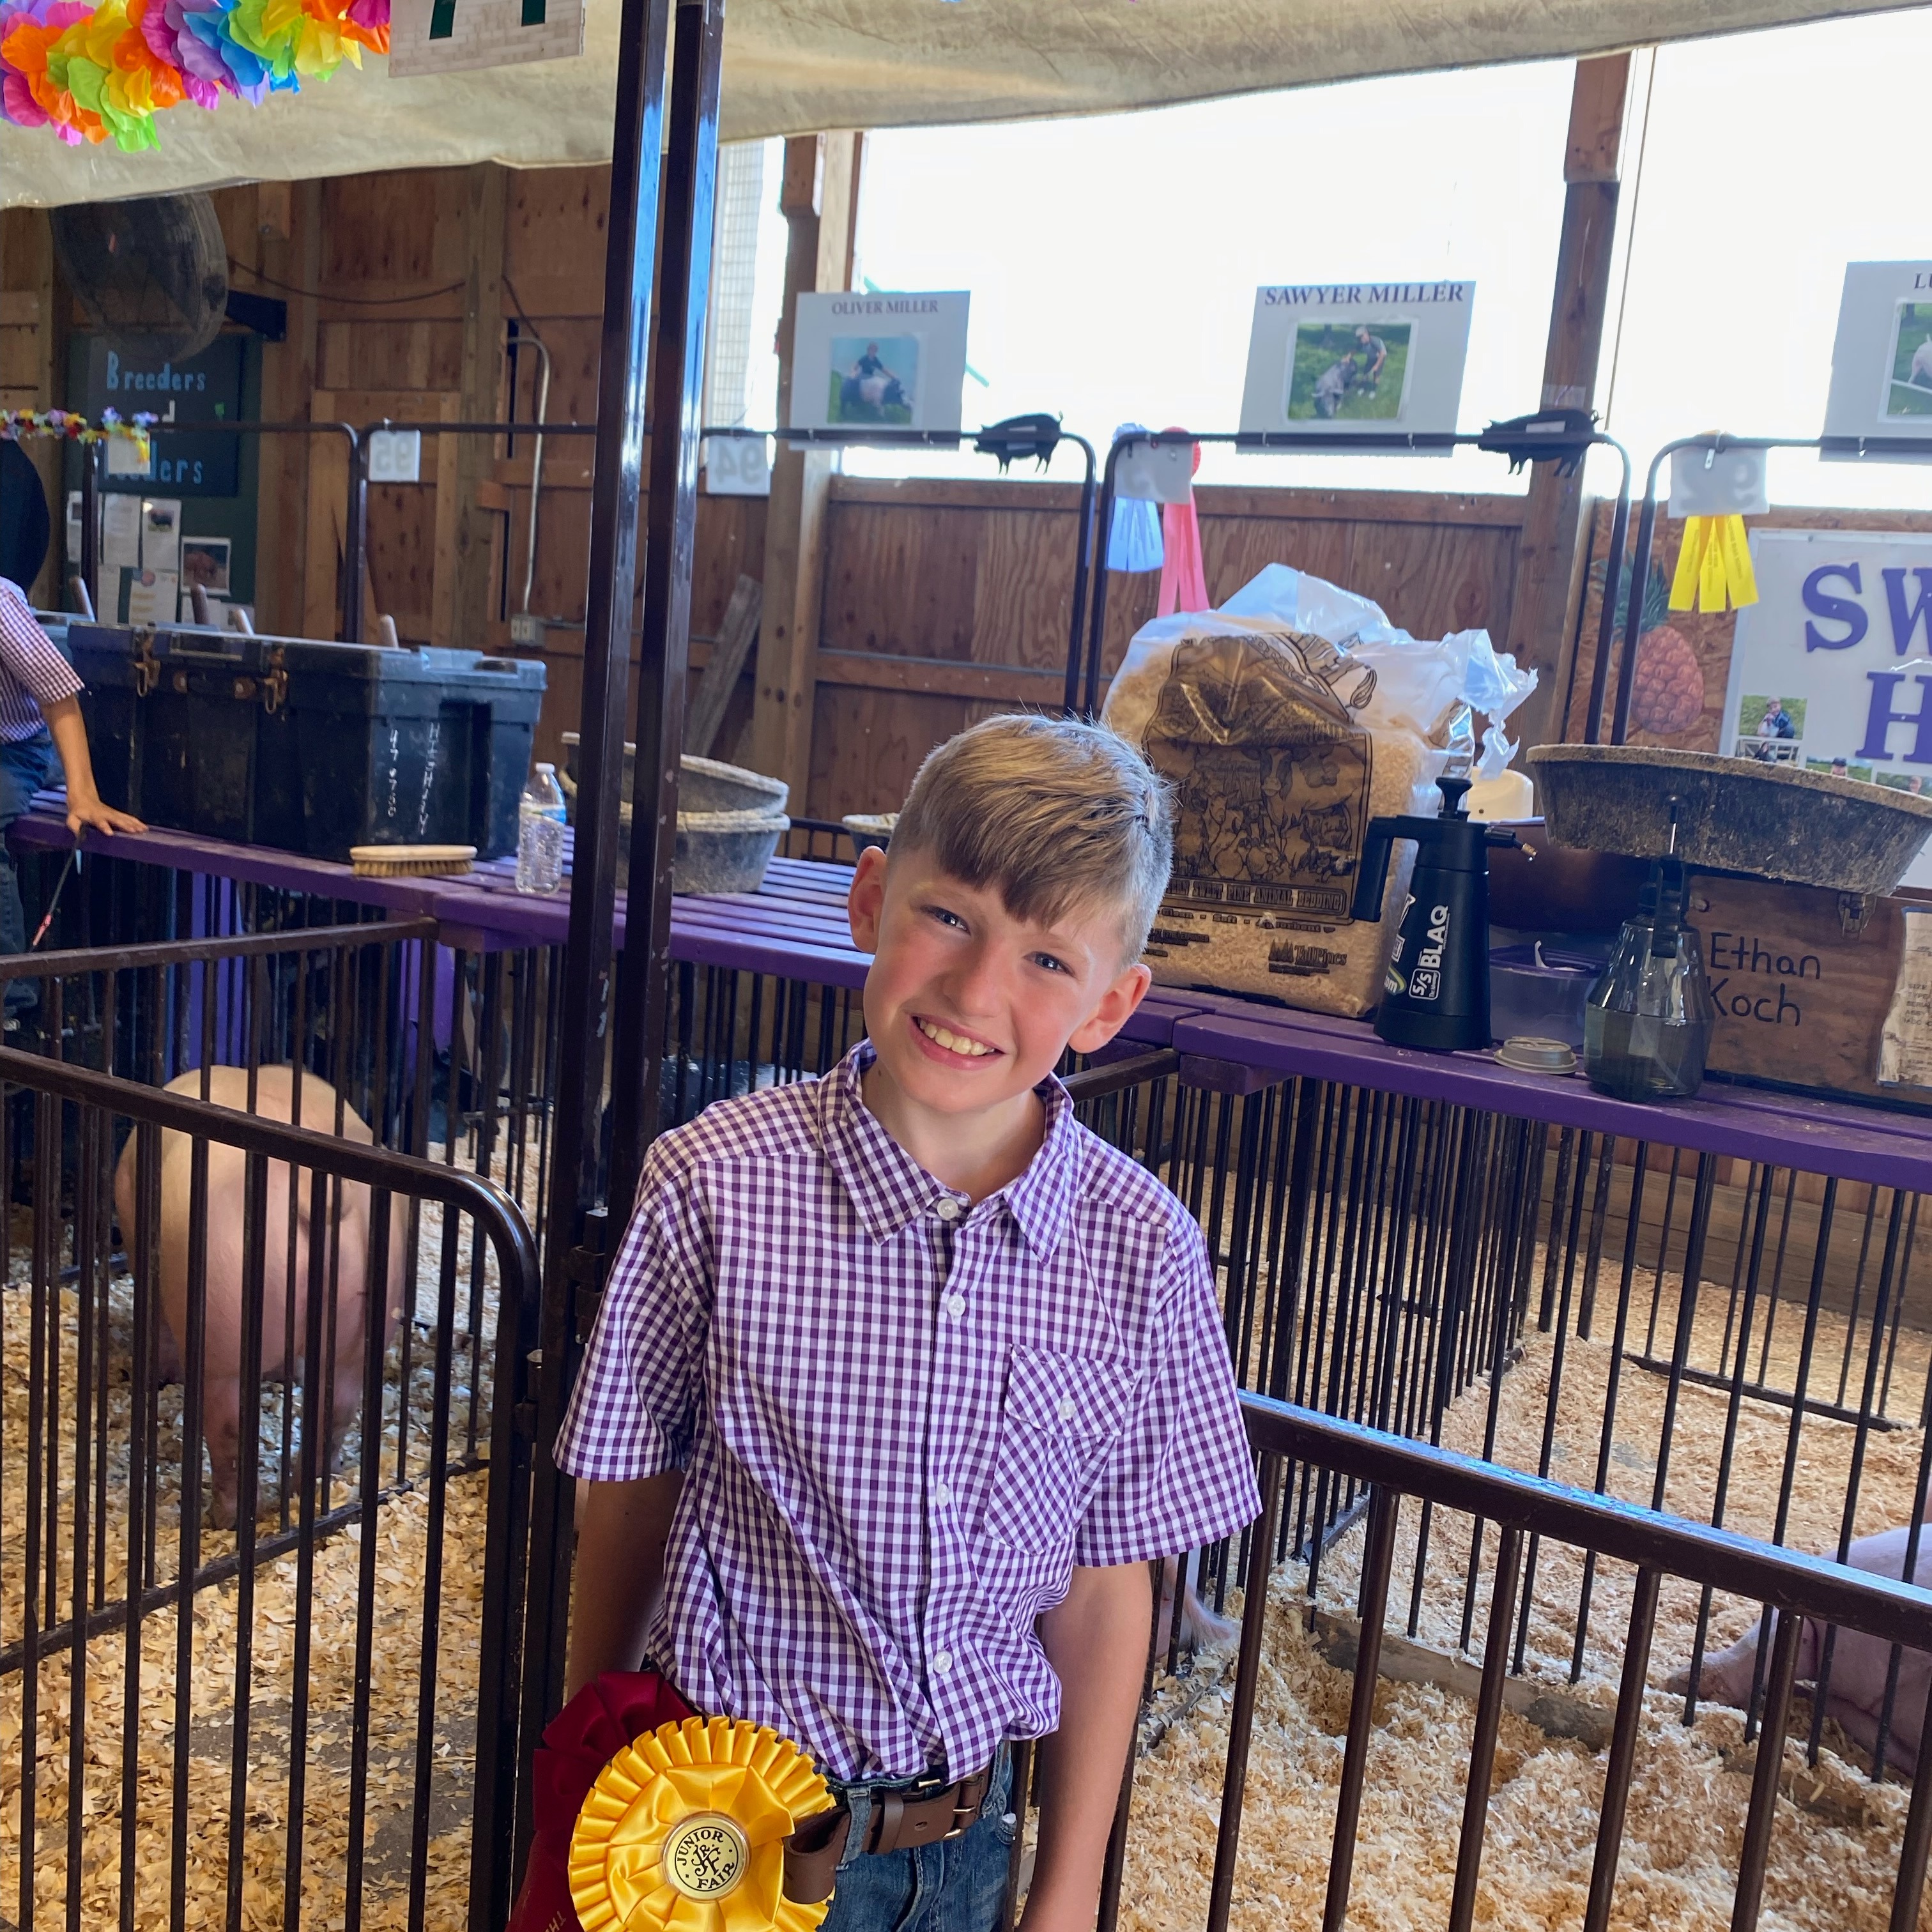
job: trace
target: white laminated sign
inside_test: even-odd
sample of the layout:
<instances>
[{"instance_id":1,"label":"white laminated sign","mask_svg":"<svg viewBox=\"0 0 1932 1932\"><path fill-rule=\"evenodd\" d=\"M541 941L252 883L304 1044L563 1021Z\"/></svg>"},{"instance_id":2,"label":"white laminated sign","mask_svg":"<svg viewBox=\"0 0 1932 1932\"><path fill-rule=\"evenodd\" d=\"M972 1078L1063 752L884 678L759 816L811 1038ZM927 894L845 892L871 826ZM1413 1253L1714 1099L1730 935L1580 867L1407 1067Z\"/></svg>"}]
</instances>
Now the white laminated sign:
<instances>
[{"instance_id":1,"label":"white laminated sign","mask_svg":"<svg viewBox=\"0 0 1932 1932\"><path fill-rule=\"evenodd\" d=\"M1932 791L1932 535L1838 530L1756 529L1750 539L1760 600L1738 612L1718 749L1724 754L1838 775L1920 796ZM1932 887L1932 852L1916 860L1903 883Z\"/></svg>"},{"instance_id":2,"label":"white laminated sign","mask_svg":"<svg viewBox=\"0 0 1932 1932\"><path fill-rule=\"evenodd\" d=\"M1456 430L1474 284L1438 279L1263 286L1256 292L1240 422L1244 431L1330 436L1441 434Z\"/></svg>"},{"instance_id":3,"label":"white laminated sign","mask_svg":"<svg viewBox=\"0 0 1932 1932\"><path fill-rule=\"evenodd\" d=\"M800 295L797 304L788 428L862 431L870 429L958 431L962 425L969 292L866 291Z\"/></svg>"},{"instance_id":4,"label":"white laminated sign","mask_svg":"<svg viewBox=\"0 0 1932 1932\"><path fill-rule=\"evenodd\" d=\"M395 78L466 71L578 56L584 52L585 31L584 0L392 0L388 71Z\"/></svg>"},{"instance_id":5,"label":"white laminated sign","mask_svg":"<svg viewBox=\"0 0 1932 1932\"><path fill-rule=\"evenodd\" d=\"M1932 438L1932 262L1851 262L1846 268L1824 428L1826 436L1861 438L1864 454L1923 461L1926 454L1886 449L1887 440ZM1858 460L1851 452L1828 452L1827 460Z\"/></svg>"}]
</instances>

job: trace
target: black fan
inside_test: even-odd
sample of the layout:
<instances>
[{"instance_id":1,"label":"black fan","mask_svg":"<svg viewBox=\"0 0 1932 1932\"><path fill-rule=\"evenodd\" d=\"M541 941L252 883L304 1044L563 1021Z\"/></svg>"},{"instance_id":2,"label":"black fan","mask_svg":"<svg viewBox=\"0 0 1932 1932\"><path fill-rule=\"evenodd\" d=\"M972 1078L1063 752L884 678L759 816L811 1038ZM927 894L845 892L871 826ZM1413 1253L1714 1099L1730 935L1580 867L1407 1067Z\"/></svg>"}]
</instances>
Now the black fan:
<instances>
[{"instance_id":1,"label":"black fan","mask_svg":"<svg viewBox=\"0 0 1932 1932\"><path fill-rule=\"evenodd\" d=\"M117 347L138 344L148 352L183 359L208 346L221 328L228 291L226 247L212 200L203 192L57 207L52 213L53 238L63 274L92 322Z\"/></svg>"}]
</instances>

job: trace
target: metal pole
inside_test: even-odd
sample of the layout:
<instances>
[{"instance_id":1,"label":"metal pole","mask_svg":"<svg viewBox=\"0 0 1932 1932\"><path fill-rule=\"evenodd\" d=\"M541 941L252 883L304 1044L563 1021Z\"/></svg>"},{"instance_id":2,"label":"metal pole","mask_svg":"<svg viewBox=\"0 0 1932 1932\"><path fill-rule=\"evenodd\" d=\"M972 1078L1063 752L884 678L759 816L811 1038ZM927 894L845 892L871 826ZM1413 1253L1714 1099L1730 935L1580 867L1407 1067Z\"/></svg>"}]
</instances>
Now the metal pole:
<instances>
[{"instance_id":1,"label":"metal pole","mask_svg":"<svg viewBox=\"0 0 1932 1932\"><path fill-rule=\"evenodd\" d=\"M1641 644L1642 610L1649 576L1658 509L1657 488L1659 470L1666 452L1660 452L1651 465L1640 513L1625 617L1623 652L1619 662L1610 742L1620 746L1627 741L1636 662Z\"/></svg>"},{"instance_id":2,"label":"metal pole","mask_svg":"<svg viewBox=\"0 0 1932 1932\"><path fill-rule=\"evenodd\" d=\"M1587 711L1585 742L1593 745L1600 742L1611 652L1615 633L1617 604L1628 536L1630 475L1629 458L1624 454L1622 486L1616 504L1606 555L1590 699Z\"/></svg>"},{"instance_id":3,"label":"metal pole","mask_svg":"<svg viewBox=\"0 0 1932 1932\"><path fill-rule=\"evenodd\" d=\"M670 137L664 165L658 331L652 370L652 420L638 727L638 754L627 894L626 942L618 970L613 1078L614 1136L608 1198L620 1208L633 1198L645 1148L658 1130L659 1076L666 1010L678 794L685 704L709 286L714 221L724 0L679 0L674 38Z\"/></svg>"},{"instance_id":4,"label":"metal pole","mask_svg":"<svg viewBox=\"0 0 1932 1932\"><path fill-rule=\"evenodd\" d=\"M1084 466L1079 502L1076 564L1064 709L1070 717L1079 714L1081 656L1085 630L1088 600L1093 572L1094 532L1096 490L1096 456L1093 445L1084 437L1068 436L1065 440L1077 442L1083 454Z\"/></svg>"},{"instance_id":5,"label":"metal pole","mask_svg":"<svg viewBox=\"0 0 1932 1932\"><path fill-rule=\"evenodd\" d=\"M611 970L619 802L646 421L646 340L653 280L669 0L623 0L592 497L579 796L567 944L563 955L554 1160L544 1268L524 1702L518 1736L520 1791L528 1793L530 1756L543 1724L561 1702L562 1639L567 1623L571 1544L570 1492L550 1454L567 1390L574 1285L596 1286L596 1270L583 1252L588 1218L596 1202L606 1004ZM526 1804L519 1804L519 1848L530 1829Z\"/></svg>"},{"instance_id":6,"label":"metal pole","mask_svg":"<svg viewBox=\"0 0 1932 1932\"><path fill-rule=\"evenodd\" d=\"M118 622L117 610L100 610L100 592L99 585L100 484L105 443L83 444L81 449L81 508L82 534L80 570L88 599L98 621L110 625Z\"/></svg>"},{"instance_id":7,"label":"metal pole","mask_svg":"<svg viewBox=\"0 0 1932 1932\"><path fill-rule=\"evenodd\" d=\"M368 464L367 442L352 432L343 572L343 641L352 643L362 642L362 621L367 571L367 506Z\"/></svg>"},{"instance_id":8,"label":"metal pole","mask_svg":"<svg viewBox=\"0 0 1932 1932\"><path fill-rule=\"evenodd\" d=\"M1106 627L1108 568L1107 561L1116 491L1117 468L1123 450L1142 438L1130 437L1113 442L1105 460L1095 526L1091 613L1084 676L1083 715L1090 718L1098 717L1099 688Z\"/></svg>"}]
</instances>

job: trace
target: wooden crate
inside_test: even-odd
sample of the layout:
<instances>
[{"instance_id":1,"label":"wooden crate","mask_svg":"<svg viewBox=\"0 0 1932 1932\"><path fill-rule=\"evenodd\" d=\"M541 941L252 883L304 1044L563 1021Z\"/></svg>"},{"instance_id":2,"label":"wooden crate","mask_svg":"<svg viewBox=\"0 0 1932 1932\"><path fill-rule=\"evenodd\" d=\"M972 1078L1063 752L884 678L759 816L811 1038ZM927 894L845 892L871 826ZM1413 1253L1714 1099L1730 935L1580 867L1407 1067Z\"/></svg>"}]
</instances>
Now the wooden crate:
<instances>
[{"instance_id":1,"label":"wooden crate","mask_svg":"<svg viewBox=\"0 0 1932 1932\"><path fill-rule=\"evenodd\" d=\"M1876 1078L1882 1030L1896 983L1904 945L1905 905L1932 904L1932 896L1914 891L1874 899L1824 890L1700 873L1692 877L1690 922L1699 932L1719 1018L1708 1063L1710 1070L1831 1094L1852 1094L1932 1107L1932 1086L1880 1085Z\"/></svg>"}]
</instances>

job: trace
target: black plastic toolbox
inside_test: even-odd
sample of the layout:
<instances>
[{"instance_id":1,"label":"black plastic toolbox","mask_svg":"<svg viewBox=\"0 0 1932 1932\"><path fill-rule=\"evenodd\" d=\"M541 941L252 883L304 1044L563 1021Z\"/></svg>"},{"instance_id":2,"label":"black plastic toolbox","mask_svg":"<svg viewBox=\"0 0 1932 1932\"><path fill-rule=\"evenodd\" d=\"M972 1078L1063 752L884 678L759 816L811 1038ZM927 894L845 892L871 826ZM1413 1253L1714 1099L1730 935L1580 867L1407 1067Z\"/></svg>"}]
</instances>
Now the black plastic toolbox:
<instances>
[{"instance_id":1,"label":"black plastic toolbox","mask_svg":"<svg viewBox=\"0 0 1932 1932\"><path fill-rule=\"evenodd\" d=\"M151 628L71 623L68 639L86 695L82 698L102 797L160 826L340 861L362 844L470 844L484 859L512 853L546 676L542 662L448 648L392 649L181 626Z\"/></svg>"}]
</instances>

